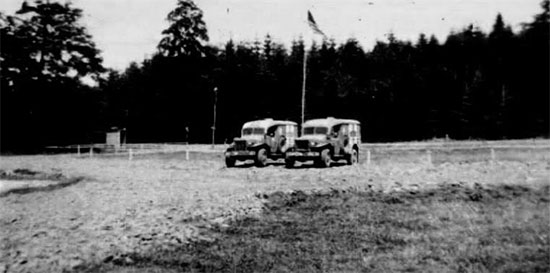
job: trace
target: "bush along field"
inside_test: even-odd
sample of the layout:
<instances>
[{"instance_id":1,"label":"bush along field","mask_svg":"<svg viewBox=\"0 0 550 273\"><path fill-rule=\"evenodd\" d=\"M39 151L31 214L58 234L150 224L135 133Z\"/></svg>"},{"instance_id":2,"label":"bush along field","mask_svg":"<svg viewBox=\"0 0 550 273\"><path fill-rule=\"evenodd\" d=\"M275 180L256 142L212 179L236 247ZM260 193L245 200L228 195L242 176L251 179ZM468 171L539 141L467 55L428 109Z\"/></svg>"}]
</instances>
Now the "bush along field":
<instances>
[{"instance_id":1,"label":"bush along field","mask_svg":"<svg viewBox=\"0 0 550 273\"><path fill-rule=\"evenodd\" d=\"M440 185L428 190L410 190L387 192L375 190L337 189L321 192L306 193L302 191L278 192L257 195L265 202L261 215L236 218L225 224L215 225L208 231L208 240L197 240L171 251L154 250L148 253L131 253L99 265L88 265L88 272L108 271L125 272L550 272L549 202L550 186L528 187L513 185L484 186L477 184L472 186L456 183Z\"/></svg>"}]
</instances>

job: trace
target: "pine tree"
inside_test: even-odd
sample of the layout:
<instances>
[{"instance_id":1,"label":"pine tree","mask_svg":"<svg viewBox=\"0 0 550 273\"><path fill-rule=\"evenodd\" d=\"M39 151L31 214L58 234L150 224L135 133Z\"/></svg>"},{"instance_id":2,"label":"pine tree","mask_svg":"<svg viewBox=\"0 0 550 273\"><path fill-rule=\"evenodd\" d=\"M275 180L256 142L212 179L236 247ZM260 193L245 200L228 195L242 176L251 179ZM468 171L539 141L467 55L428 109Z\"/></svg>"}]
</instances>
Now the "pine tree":
<instances>
[{"instance_id":1,"label":"pine tree","mask_svg":"<svg viewBox=\"0 0 550 273\"><path fill-rule=\"evenodd\" d=\"M17 83L12 81L41 80L50 81L68 79L78 79L89 75L95 78L104 70L100 53L86 29L77 22L82 16L82 9L73 8L70 3L61 4L56 2L45 2L38 0L32 6L25 1L15 16L1 16L2 47L1 56L2 61L3 81L10 81L12 85Z\"/></svg>"},{"instance_id":2,"label":"pine tree","mask_svg":"<svg viewBox=\"0 0 550 273\"><path fill-rule=\"evenodd\" d=\"M159 51L165 56L171 56L173 57L182 55L187 56L204 56L206 43L209 39L207 31L206 25L202 18L203 14L201 9L191 0L178 0L177 7L168 13L166 20L170 23L170 26L162 32L163 37L158 46Z\"/></svg>"}]
</instances>

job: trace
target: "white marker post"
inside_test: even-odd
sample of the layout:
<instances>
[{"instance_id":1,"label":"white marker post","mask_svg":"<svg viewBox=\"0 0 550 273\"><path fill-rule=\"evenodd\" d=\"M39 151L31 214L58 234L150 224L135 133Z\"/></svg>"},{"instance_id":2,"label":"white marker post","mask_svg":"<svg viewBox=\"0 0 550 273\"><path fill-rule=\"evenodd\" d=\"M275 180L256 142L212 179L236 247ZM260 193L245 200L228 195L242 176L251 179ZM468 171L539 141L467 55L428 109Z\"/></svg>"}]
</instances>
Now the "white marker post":
<instances>
[{"instance_id":1,"label":"white marker post","mask_svg":"<svg viewBox=\"0 0 550 273\"><path fill-rule=\"evenodd\" d=\"M427 161L429 165L432 165L432 157L431 153L432 154L431 150L428 150L427 153Z\"/></svg>"},{"instance_id":2,"label":"white marker post","mask_svg":"<svg viewBox=\"0 0 550 273\"><path fill-rule=\"evenodd\" d=\"M77 145L77 155L80 156L81 155L80 146L81 145Z\"/></svg>"},{"instance_id":3,"label":"white marker post","mask_svg":"<svg viewBox=\"0 0 550 273\"><path fill-rule=\"evenodd\" d=\"M494 163L496 160L496 156L495 151L492 147L491 152L491 159Z\"/></svg>"},{"instance_id":4,"label":"white marker post","mask_svg":"<svg viewBox=\"0 0 550 273\"><path fill-rule=\"evenodd\" d=\"M133 159L133 149L129 149L129 161L132 161Z\"/></svg>"},{"instance_id":5,"label":"white marker post","mask_svg":"<svg viewBox=\"0 0 550 273\"><path fill-rule=\"evenodd\" d=\"M94 157L93 156L93 146L90 146L89 155L90 158Z\"/></svg>"},{"instance_id":6,"label":"white marker post","mask_svg":"<svg viewBox=\"0 0 550 273\"><path fill-rule=\"evenodd\" d=\"M369 148L367 151L367 165L368 167L371 163L371 152Z\"/></svg>"},{"instance_id":7,"label":"white marker post","mask_svg":"<svg viewBox=\"0 0 550 273\"><path fill-rule=\"evenodd\" d=\"M189 145L190 144L186 143L186 160L189 161Z\"/></svg>"}]
</instances>

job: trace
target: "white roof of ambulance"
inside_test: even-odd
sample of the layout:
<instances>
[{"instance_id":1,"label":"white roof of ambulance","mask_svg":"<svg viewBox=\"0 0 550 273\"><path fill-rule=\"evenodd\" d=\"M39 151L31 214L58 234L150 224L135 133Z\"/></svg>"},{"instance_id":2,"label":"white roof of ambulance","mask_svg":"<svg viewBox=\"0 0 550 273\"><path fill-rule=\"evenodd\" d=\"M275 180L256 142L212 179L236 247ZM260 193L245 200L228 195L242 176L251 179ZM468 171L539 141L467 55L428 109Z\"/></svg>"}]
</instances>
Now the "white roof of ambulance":
<instances>
[{"instance_id":1,"label":"white roof of ambulance","mask_svg":"<svg viewBox=\"0 0 550 273\"><path fill-rule=\"evenodd\" d=\"M267 128L276 125L293 125L297 126L297 123L292 121L287 121L268 119L262 119L264 120L259 120L246 122L243 126L243 128Z\"/></svg>"},{"instance_id":2,"label":"white roof of ambulance","mask_svg":"<svg viewBox=\"0 0 550 273\"><path fill-rule=\"evenodd\" d=\"M328 117L330 118L318 119L314 119L304 122L303 127L331 127L338 124L344 124L342 123L353 124L360 124L360 122L356 120L350 119L344 119L332 118Z\"/></svg>"}]
</instances>

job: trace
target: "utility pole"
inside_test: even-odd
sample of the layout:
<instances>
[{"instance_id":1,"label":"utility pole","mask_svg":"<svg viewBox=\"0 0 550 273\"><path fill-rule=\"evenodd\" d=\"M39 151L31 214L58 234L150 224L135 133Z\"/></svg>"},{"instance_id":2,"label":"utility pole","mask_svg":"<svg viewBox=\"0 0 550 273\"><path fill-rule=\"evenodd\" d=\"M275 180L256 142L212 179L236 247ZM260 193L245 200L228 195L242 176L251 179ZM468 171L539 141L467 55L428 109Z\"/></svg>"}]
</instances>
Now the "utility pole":
<instances>
[{"instance_id":1,"label":"utility pole","mask_svg":"<svg viewBox=\"0 0 550 273\"><path fill-rule=\"evenodd\" d=\"M214 94L214 98L213 113L213 117L212 134L212 149L214 149L215 145L215 136L216 120L216 116L217 94L218 88L216 87L215 86L213 90Z\"/></svg>"},{"instance_id":2,"label":"utility pole","mask_svg":"<svg viewBox=\"0 0 550 273\"><path fill-rule=\"evenodd\" d=\"M306 85L307 65L307 50L305 45L304 43L304 48L303 67L303 77L302 88L301 109L301 123L303 124L305 120L305 107L306 89Z\"/></svg>"}]
</instances>

